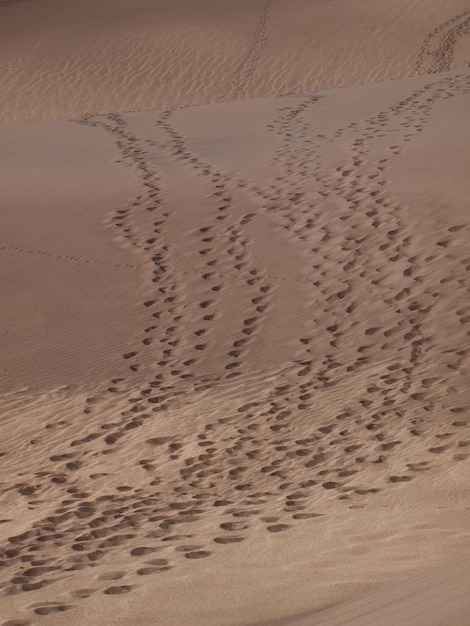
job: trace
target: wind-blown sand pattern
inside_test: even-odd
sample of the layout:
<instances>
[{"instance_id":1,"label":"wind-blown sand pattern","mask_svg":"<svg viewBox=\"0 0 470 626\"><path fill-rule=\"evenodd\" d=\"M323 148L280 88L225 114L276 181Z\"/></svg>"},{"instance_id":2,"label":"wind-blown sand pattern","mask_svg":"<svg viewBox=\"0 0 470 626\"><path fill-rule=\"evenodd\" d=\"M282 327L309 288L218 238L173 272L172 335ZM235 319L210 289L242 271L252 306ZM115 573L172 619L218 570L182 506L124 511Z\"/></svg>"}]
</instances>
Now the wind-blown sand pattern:
<instances>
[{"instance_id":1,"label":"wind-blown sand pattern","mask_svg":"<svg viewBox=\"0 0 470 626\"><path fill-rule=\"evenodd\" d=\"M176 55L177 69L165 83L166 56L156 65L151 54L138 58L147 43L136 35L132 21L154 14L144 1L130 10L124 1L115 8L131 22L113 45L102 41L84 49L76 65L69 66L66 46L49 84L30 68L16 74L7 66L2 112L5 120L71 116L70 119L3 124L0 167L8 175L2 184L1 255L0 626L28 626L33 624L467 624L469 567L460 560L470 549L468 483L470 438L470 215L468 213L470 70L454 69L469 45L469 13L462 1L424 12L422 1L407 4L409 29L430 33L406 42L394 63L371 53L376 36L361 41L361 28L393 23L396 6L375 10L367 1L356 12L358 45L370 45L357 72L342 63L362 51L321 52L321 37L312 38L323 56L316 68L302 59L297 69L287 50L290 36L275 36L294 4L300 21L297 50L310 3L273 1L231 7L219 25L217 45L237 46L223 35L232 19L238 22L231 35L245 42L235 55L218 50L220 66L202 62L217 44L202 43L205 17L221 17L211 3L178 22L173 4L159 4L167 39L151 43ZM104 65L86 59L98 49L113 57L117 51L140 64L141 70L117 57L116 66L133 78L132 85L110 71L108 85L91 96ZM76 25L80 42L101 25L102 5L94 16L85 2ZM0 11L20 19L35 3L0 3ZM336 9L319 2L317 32L326 31ZM27 75L31 81L12 108L12 93ZM193 63L203 66L199 78L190 60L189 40L201 54ZM55 102L46 96L54 81L64 79ZM271 49L276 41L286 42L284 62ZM176 82L194 73L182 96ZM21 64L41 56L26 47ZM370 79L417 76L359 86ZM169 44L184 31L190 39Z\"/></svg>"},{"instance_id":2,"label":"wind-blown sand pattern","mask_svg":"<svg viewBox=\"0 0 470 626\"><path fill-rule=\"evenodd\" d=\"M468 0L441 2L426 0L398 0L378 4L376 0L351 0L346 3L336 0L242 0L236 3L226 0L133 0L83 0L79 3L55 0L15 0L0 3L1 121L62 118L91 113L173 107L319 90L466 67L470 56L470 39L468 31Z\"/></svg>"}]
</instances>

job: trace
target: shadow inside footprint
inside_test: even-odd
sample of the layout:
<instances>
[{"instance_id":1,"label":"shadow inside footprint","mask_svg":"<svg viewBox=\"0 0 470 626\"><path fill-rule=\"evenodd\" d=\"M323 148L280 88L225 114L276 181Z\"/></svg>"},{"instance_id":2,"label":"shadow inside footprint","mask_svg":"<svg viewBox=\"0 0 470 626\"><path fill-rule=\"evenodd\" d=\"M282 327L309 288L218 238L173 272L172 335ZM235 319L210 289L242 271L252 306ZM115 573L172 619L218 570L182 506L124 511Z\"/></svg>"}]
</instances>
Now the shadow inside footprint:
<instances>
[{"instance_id":1,"label":"shadow inside footprint","mask_svg":"<svg viewBox=\"0 0 470 626\"><path fill-rule=\"evenodd\" d=\"M45 606L41 606L34 609L35 614L43 616L55 613L64 612L72 608L71 606L65 605L49 605Z\"/></svg>"},{"instance_id":2,"label":"shadow inside footprint","mask_svg":"<svg viewBox=\"0 0 470 626\"><path fill-rule=\"evenodd\" d=\"M195 559L206 558L212 555L212 552L208 551L193 551L185 554L185 558L191 559Z\"/></svg>"}]
</instances>

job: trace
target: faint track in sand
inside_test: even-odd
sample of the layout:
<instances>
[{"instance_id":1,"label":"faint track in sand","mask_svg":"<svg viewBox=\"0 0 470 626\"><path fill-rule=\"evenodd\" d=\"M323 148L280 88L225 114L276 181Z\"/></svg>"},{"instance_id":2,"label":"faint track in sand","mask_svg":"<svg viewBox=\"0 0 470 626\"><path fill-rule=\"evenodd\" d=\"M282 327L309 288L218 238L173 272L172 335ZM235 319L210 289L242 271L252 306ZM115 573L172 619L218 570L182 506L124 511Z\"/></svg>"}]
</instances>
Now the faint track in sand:
<instances>
[{"instance_id":1,"label":"faint track in sand","mask_svg":"<svg viewBox=\"0 0 470 626\"><path fill-rule=\"evenodd\" d=\"M260 18L252 37L250 45L247 51L236 68L227 85L221 93L219 99L223 102L237 100L244 94L246 94L253 78L255 72L262 53L267 44L268 39L267 32L267 28L271 13L270 11L273 0L266 0L262 9Z\"/></svg>"},{"instance_id":2,"label":"faint track in sand","mask_svg":"<svg viewBox=\"0 0 470 626\"><path fill-rule=\"evenodd\" d=\"M126 264L117 264L97 259L93 259L78 257L71 255L59 255L52 252L40 250L33 250L6 245L0 245L0 250L9 251L43 257L49 258L54 260L88 264L96 264L119 268L140 269L140 265Z\"/></svg>"}]
</instances>

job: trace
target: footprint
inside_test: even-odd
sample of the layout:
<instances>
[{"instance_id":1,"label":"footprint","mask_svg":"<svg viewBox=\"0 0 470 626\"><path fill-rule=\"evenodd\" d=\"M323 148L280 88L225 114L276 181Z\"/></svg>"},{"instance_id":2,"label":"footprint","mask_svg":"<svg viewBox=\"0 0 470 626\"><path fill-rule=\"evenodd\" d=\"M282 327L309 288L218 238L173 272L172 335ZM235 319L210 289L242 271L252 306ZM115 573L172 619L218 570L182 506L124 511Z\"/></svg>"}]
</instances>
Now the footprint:
<instances>
[{"instance_id":1,"label":"footprint","mask_svg":"<svg viewBox=\"0 0 470 626\"><path fill-rule=\"evenodd\" d=\"M217 537L212 540L215 542L221 544L225 544L238 543L244 540L244 537L243 537L237 536L239 537Z\"/></svg>"},{"instance_id":2,"label":"footprint","mask_svg":"<svg viewBox=\"0 0 470 626\"><path fill-rule=\"evenodd\" d=\"M124 359L129 359L137 355L137 352L133 351L134 352L125 353L123 356Z\"/></svg>"},{"instance_id":3,"label":"footprint","mask_svg":"<svg viewBox=\"0 0 470 626\"><path fill-rule=\"evenodd\" d=\"M150 575L155 573L159 573L170 570L172 566L163 566L161 567L147 567L141 568L137 570L137 574L145 576L146 575Z\"/></svg>"},{"instance_id":4,"label":"footprint","mask_svg":"<svg viewBox=\"0 0 470 626\"><path fill-rule=\"evenodd\" d=\"M85 599L91 596L97 590L91 589L79 589L70 592L70 595L75 598L80 599Z\"/></svg>"},{"instance_id":5,"label":"footprint","mask_svg":"<svg viewBox=\"0 0 470 626\"><path fill-rule=\"evenodd\" d=\"M323 483L323 487L328 490L333 489L339 486L340 484L340 483L332 481L330 481Z\"/></svg>"},{"instance_id":6,"label":"footprint","mask_svg":"<svg viewBox=\"0 0 470 626\"><path fill-rule=\"evenodd\" d=\"M429 462L425 461L422 462L412 463L407 464L407 467L412 471L416 471L416 472L428 470L432 468L429 466Z\"/></svg>"},{"instance_id":7,"label":"footprint","mask_svg":"<svg viewBox=\"0 0 470 626\"><path fill-rule=\"evenodd\" d=\"M105 573L99 576L98 575L98 580L118 580L124 577L125 573L126 572L122 572L118 571L116 572L111 572Z\"/></svg>"},{"instance_id":8,"label":"footprint","mask_svg":"<svg viewBox=\"0 0 470 626\"><path fill-rule=\"evenodd\" d=\"M225 522L220 524L220 528L224 530L233 531L243 530L248 528L248 527L245 523L241 522Z\"/></svg>"},{"instance_id":9,"label":"footprint","mask_svg":"<svg viewBox=\"0 0 470 626\"><path fill-rule=\"evenodd\" d=\"M154 438L148 439L147 438L146 443L153 445L161 445L168 442L169 441L171 441L171 437L156 437Z\"/></svg>"},{"instance_id":10,"label":"footprint","mask_svg":"<svg viewBox=\"0 0 470 626\"><path fill-rule=\"evenodd\" d=\"M132 590L132 586L128 585L124 585L120 586L115 586L109 587L105 589L104 593L110 595L117 595L121 594L128 593Z\"/></svg>"},{"instance_id":11,"label":"footprint","mask_svg":"<svg viewBox=\"0 0 470 626\"><path fill-rule=\"evenodd\" d=\"M72 608L71 606L67 605L48 605L44 606L40 606L34 609L35 614L43 616L55 613L64 612Z\"/></svg>"},{"instance_id":12,"label":"footprint","mask_svg":"<svg viewBox=\"0 0 470 626\"><path fill-rule=\"evenodd\" d=\"M284 531L290 528L291 526L292 525L284 524L277 524L273 525L267 526L267 531L270 532L275 533Z\"/></svg>"},{"instance_id":13,"label":"footprint","mask_svg":"<svg viewBox=\"0 0 470 626\"><path fill-rule=\"evenodd\" d=\"M202 308L206 308L213 302L210 300L206 300L208 301L204 301L198 304Z\"/></svg>"},{"instance_id":14,"label":"footprint","mask_svg":"<svg viewBox=\"0 0 470 626\"><path fill-rule=\"evenodd\" d=\"M185 554L185 558L191 559L195 559L206 558L212 555L212 552L208 551L193 551Z\"/></svg>"}]
</instances>

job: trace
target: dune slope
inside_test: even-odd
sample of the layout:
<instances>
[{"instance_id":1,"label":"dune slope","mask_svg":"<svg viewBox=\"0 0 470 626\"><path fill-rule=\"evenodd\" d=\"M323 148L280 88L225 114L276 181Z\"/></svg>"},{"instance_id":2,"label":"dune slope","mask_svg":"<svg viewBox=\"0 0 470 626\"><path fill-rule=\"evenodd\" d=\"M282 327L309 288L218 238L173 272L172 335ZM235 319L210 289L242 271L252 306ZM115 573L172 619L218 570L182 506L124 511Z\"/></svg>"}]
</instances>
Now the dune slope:
<instances>
[{"instance_id":1,"label":"dune slope","mask_svg":"<svg viewBox=\"0 0 470 626\"><path fill-rule=\"evenodd\" d=\"M240 0L235 3L230 0L116 0L83 0L79 3L69 0L8 0L0 3L0 65L1 121L61 118L92 113L159 108L273 96L294 92L308 92L348 85L465 68L470 60L470 8L467 0L397 0L385 3L374 0Z\"/></svg>"},{"instance_id":2,"label":"dune slope","mask_svg":"<svg viewBox=\"0 0 470 626\"><path fill-rule=\"evenodd\" d=\"M88 378L67 356L68 374L61 369L61 353L42 385L30 380L33 367L23 369L21 386L12 375L1 396L1 562L2 624L250 624L317 611L456 558L469 550L468 501L469 390L469 216L465 209L468 165L470 73L459 71L317 93L205 106L81 117L74 120L9 126L13 144L26 134L31 153L66 158L68 142L82 141L79 161L67 170L67 186L77 171L77 189L88 179L107 212L103 228L69 255L55 247L69 226L58 221L59 203L42 211L42 241L25 243L28 233L17 230L15 248L48 251L57 270L85 258L107 261L86 280L89 317L106 302L93 287L106 279L125 295L108 294L110 324L119 326L119 337L103 334L105 313L93 320L90 342L103 367ZM28 325L31 313L24 307L8 318L14 330ZM57 279L49 298L60 303L70 286ZM41 180L42 158L29 163L31 180ZM53 148L45 146L47 135L69 137ZM65 342L72 331L59 326L56 332ZM81 215L75 221L81 229L92 218ZM10 163L11 151L2 150L2 163ZM47 315L35 328L51 328ZM85 164L90 153L95 155L91 170ZM85 209L93 197L83 191Z\"/></svg>"},{"instance_id":3,"label":"dune slope","mask_svg":"<svg viewBox=\"0 0 470 626\"><path fill-rule=\"evenodd\" d=\"M470 437L470 218L469 214L470 6L468 0L347 0L82 0L0 0L0 486L0 626L149 626L218 626L340 624L468 626Z\"/></svg>"}]
</instances>

